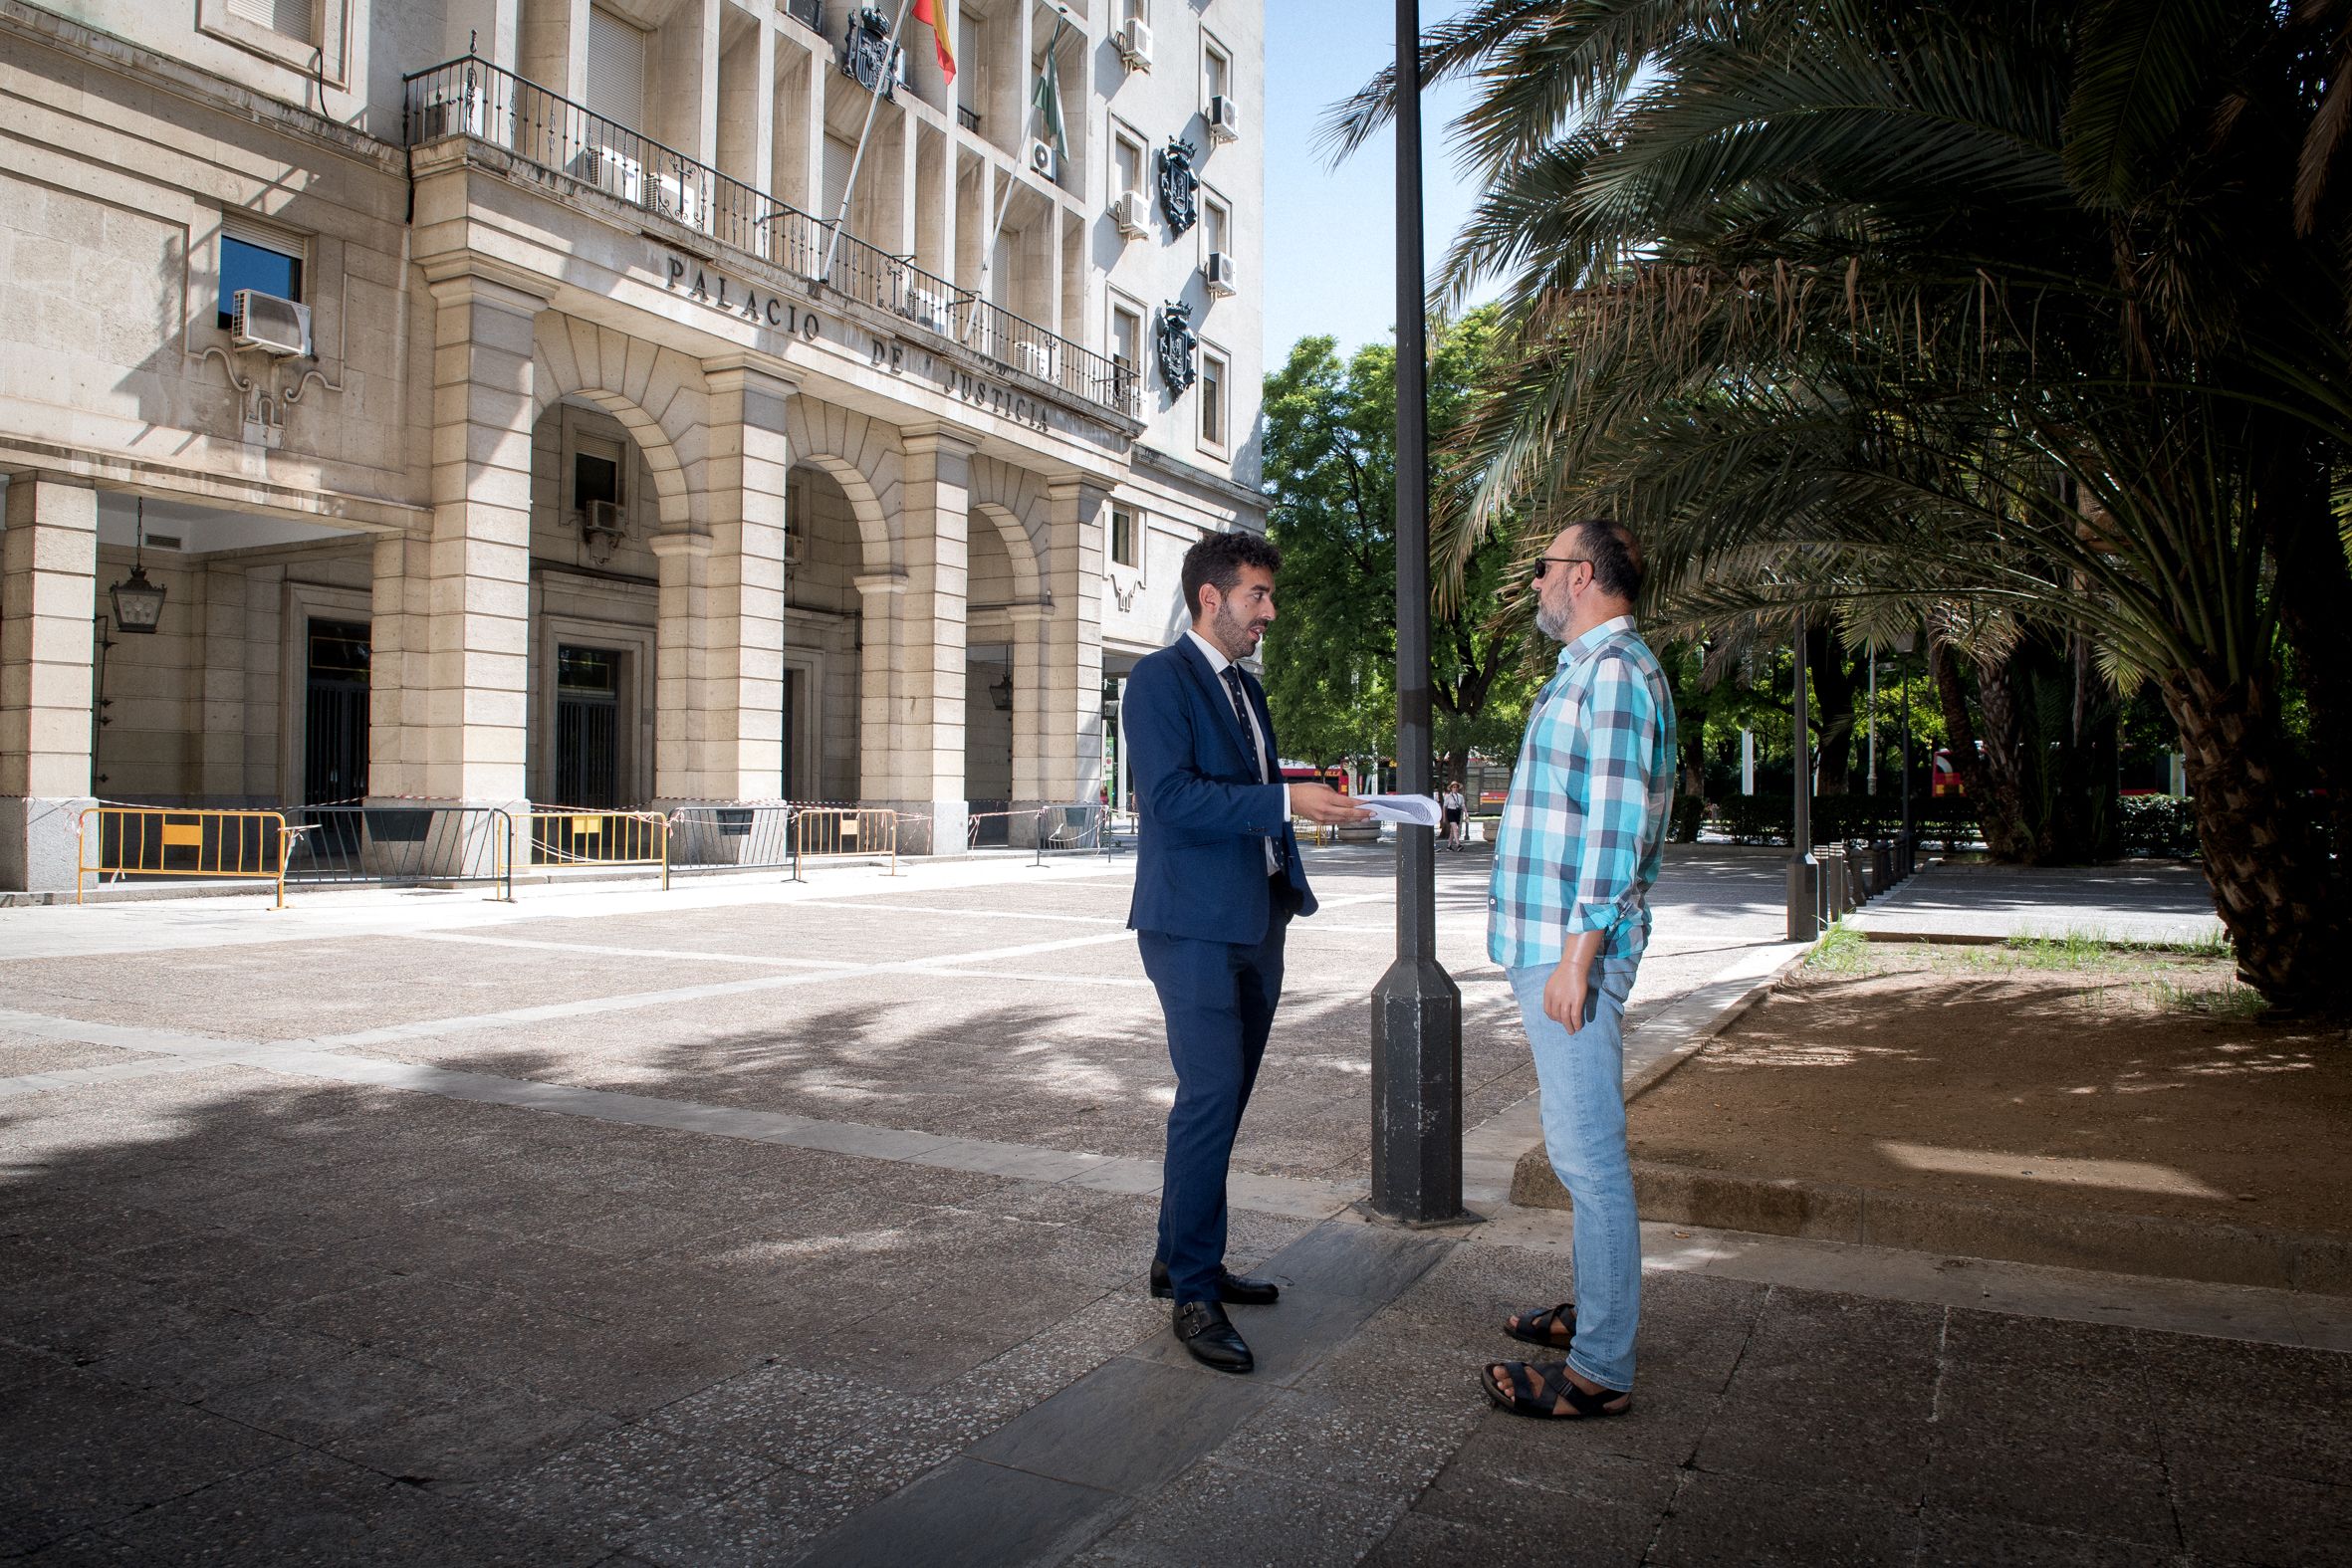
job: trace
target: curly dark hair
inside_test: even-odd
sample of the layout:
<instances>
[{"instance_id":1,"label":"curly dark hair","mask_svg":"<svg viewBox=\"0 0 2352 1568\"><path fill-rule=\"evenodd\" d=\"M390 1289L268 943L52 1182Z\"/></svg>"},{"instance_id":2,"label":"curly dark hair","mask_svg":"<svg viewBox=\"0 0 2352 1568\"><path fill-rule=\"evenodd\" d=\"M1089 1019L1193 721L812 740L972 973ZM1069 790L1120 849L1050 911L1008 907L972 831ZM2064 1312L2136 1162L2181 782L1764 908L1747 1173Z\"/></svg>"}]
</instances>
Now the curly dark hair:
<instances>
[{"instance_id":1,"label":"curly dark hair","mask_svg":"<svg viewBox=\"0 0 2352 1568\"><path fill-rule=\"evenodd\" d=\"M1222 595L1232 592L1244 566L1260 567L1270 572L1279 572L1282 560L1281 551L1263 536L1246 532L1228 532L1205 535L1189 549L1182 564L1181 581L1190 613L1196 621L1203 614L1202 587L1213 584Z\"/></svg>"}]
</instances>

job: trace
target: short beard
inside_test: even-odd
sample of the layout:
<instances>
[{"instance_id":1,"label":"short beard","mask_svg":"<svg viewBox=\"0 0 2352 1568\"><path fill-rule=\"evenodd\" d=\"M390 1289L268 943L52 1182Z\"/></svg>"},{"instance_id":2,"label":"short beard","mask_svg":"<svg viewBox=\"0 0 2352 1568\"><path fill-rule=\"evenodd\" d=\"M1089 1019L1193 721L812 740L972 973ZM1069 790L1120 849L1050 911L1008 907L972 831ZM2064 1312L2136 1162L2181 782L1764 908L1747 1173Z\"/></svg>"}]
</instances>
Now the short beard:
<instances>
[{"instance_id":1,"label":"short beard","mask_svg":"<svg viewBox=\"0 0 2352 1568\"><path fill-rule=\"evenodd\" d=\"M1570 615L1566 609L1555 611L1539 602L1534 617L1537 630L1542 634L1554 640L1564 642Z\"/></svg>"},{"instance_id":2,"label":"short beard","mask_svg":"<svg viewBox=\"0 0 2352 1568\"><path fill-rule=\"evenodd\" d=\"M1212 625L1216 640L1229 659L1238 660L1251 652L1247 624L1235 611L1229 600L1221 604L1213 616Z\"/></svg>"}]
</instances>

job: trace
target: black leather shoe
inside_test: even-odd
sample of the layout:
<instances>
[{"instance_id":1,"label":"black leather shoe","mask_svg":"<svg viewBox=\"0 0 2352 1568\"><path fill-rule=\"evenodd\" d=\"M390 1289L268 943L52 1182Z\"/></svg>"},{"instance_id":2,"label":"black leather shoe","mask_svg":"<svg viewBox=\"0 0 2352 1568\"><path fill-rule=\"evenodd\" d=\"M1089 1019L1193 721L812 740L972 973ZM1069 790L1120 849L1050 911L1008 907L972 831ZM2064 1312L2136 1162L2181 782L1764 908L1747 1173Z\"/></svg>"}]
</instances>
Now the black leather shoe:
<instances>
[{"instance_id":1,"label":"black leather shoe","mask_svg":"<svg viewBox=\"0 0 2352 1568\"><path fill-rule=\"evenodd\" d=\"M1194 1358L1215 1370L1245 1375L1254 1369L1254 1357L1245 1341L1233 1327L1222 1306L1213 1302L1183 1302L1174 1308L1173 1326L1176 1336Z\"/></svg>"},{"instance_id":2,"label":"black leather shoe","mask_svg":"<svg viewBox=\"0 0 2352 1568\"><path fill-rule=\"evenodd\" d=\"M1280 1287L1272 1281L1254 1277L1237 1275L1221 1268L1217 1282L1220 1302L1229 1305L1273 1305L1280 1298ZM1166 1262L1155 1259L1150 1270L1150 1293L1154 1298L1169 1299L1173 1295L1170 1277Z\"/></svg>"}]
</instances>

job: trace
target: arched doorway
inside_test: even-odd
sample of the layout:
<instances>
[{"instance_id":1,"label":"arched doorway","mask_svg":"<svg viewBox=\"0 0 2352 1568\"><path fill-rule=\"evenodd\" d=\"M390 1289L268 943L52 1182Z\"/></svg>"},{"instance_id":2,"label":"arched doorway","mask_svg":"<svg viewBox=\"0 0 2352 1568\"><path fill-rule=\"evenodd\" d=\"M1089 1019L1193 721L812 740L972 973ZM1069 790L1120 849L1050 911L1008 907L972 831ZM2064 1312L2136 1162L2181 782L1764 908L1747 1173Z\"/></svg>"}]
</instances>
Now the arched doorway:
<instances>
[{"instance_id":1,"label":"arched doorway","mask_svg":"<svg viewBox=\"0 0 2352 1568\"><path fill-rule=\"evenodd\" d=\"M784 794L798 800L856 801L860 796L860 678L864 643L862 597L854 580L863 568L864 552L855 507L829 462L808 461L793 466L787 484L786 647L783 692Z\"/></svg>"}]
</instances>

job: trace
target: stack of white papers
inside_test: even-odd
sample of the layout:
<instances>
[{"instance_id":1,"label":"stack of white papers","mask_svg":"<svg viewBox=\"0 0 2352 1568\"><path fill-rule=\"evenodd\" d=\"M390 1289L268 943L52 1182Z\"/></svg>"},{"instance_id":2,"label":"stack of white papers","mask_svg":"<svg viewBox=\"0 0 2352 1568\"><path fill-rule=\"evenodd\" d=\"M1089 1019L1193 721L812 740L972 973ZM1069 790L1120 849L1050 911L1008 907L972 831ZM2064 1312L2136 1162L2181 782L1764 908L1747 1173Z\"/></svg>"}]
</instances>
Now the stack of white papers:
<instances>
[{"instance_id":1,"label":"stack of white papers","mask_svg":"<svg viewBox=\"0 0 2352 1568\"><path fill-rule=\"evenodd\" d=\"M1354 797L1355 804L1372 812L1377 820L1435 828L1443 822L1443 808L1435 796L1423 794L1373 794Z\"/></svg>"}]
</instances>

